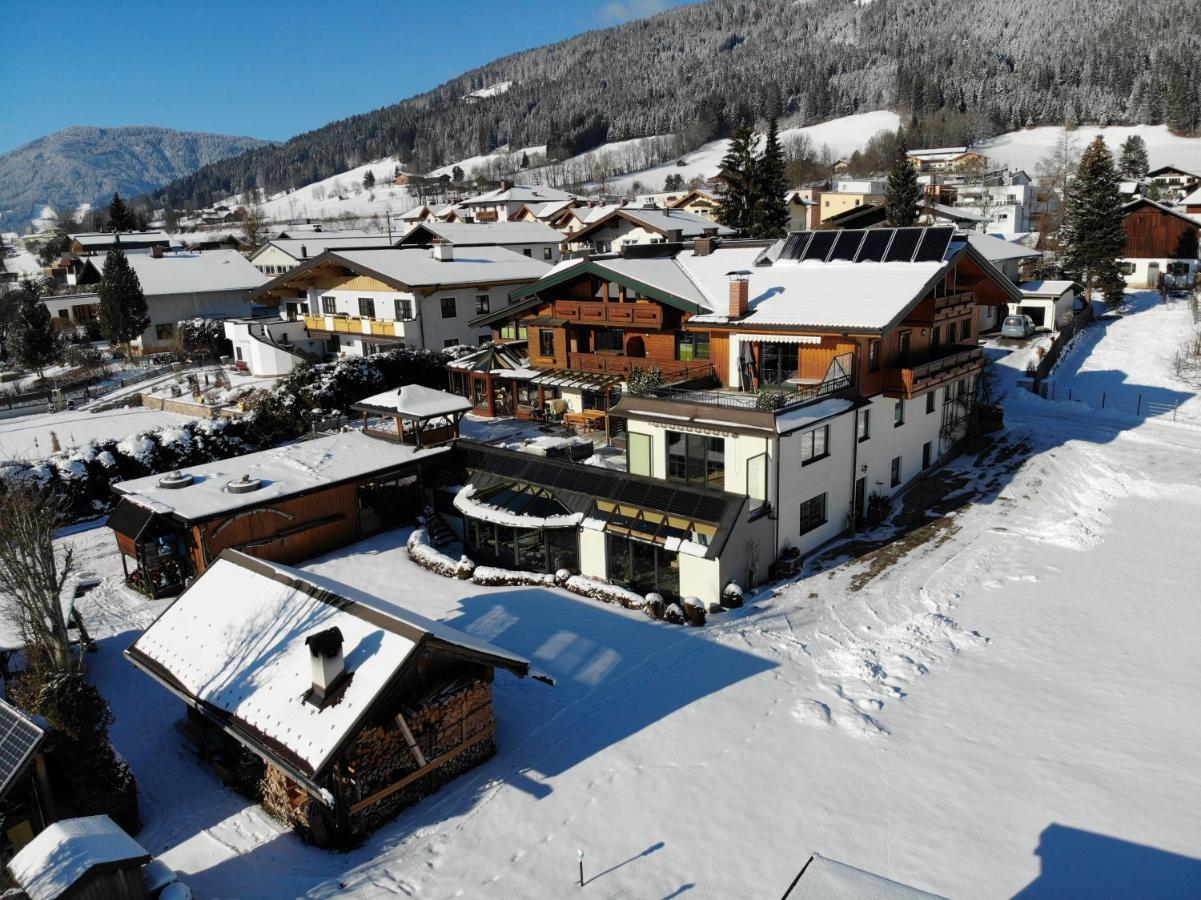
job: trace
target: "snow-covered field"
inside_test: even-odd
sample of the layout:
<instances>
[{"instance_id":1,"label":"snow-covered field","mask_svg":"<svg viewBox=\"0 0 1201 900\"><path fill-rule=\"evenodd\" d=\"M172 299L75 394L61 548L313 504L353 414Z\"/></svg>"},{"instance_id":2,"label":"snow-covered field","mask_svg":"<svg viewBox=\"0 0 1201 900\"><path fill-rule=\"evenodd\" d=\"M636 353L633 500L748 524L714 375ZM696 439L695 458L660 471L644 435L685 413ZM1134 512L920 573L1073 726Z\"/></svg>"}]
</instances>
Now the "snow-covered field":
<instances>
[{"instance_id":1,"label":"snow-covered field","mask_svg":"<svg viewBox=\"0 0 1201 900\"><path fill-rule=\"evenodd\" d=\"M194 418L169 412L145 409L140 406L94 413L77 410L26 416L0 421L0 460L31 460L49 456L52 451L53 435L57 436L61 449L67 451L94 439L121 438L153 428L179 425Z\"/></svg>"},{"instance_id":2,"label":"snow-covered field","mask_svg":"<svg viewBox=\"0 0 1201 900\"><path fill-rule=\"evenodd\" d=\"M806 577L697 629L680 628L551 589L487 587L441 578L407 561L404 531L379 536L308 566L522 653L559 680L554 688L497 675L498 756L404 813L353 852L338 854L309 848L232 792L184 749L172 726L181 705L120 658L137 633L166 605L133 598L119 584L120 564L102 526L66 537L104 583L80 602L91 631L102 641L89 669L115 708L114 739L138 776L145 825L138 840L181 872L199 897L557 897L575 893L576 848L584 849L588 892L605 897L779 897L812 850L952 897L1195 897L1201 880L1201 778L1193 754L1201 738L1193 672L1201 626L1195 548L1201 536L1201 430L1158 417L1120 419L1070 403L1013 393L1007 399L1007 431L983 458L959 458L926 485L942 516L912 519L900 534L870 533L810 564ZM1076 383L1095 368L1129 370L1141 383L1178 391L1156 350L1182 324L1175 310L1142 307L1113 324L1094 326L1060 365L1060 385Z\"/></svg>"},{"instance_id":3,"label":"snow-covered field","mask_svg":"<svg viewBox=\"0 0 1201 900\"><path fill-rule=\"evenodd\" d=\"M1116 126L1080 126L1074 130L1080 152L1099 134L1116 157L1122 143L1130 136L1136 134L1142 137L1146 145L1151 169L1171 164L1192 171L1201 171L1201 138L1172 135L1165 125ZM1047 156L1060 139L1064 129L1058 126L1045 126L1010 132L982 142L979 147L994 164L1005 164L1012 168L1024 169L1032 175L1036 174L1039 161Z\"/></svg>"}]
</instances>

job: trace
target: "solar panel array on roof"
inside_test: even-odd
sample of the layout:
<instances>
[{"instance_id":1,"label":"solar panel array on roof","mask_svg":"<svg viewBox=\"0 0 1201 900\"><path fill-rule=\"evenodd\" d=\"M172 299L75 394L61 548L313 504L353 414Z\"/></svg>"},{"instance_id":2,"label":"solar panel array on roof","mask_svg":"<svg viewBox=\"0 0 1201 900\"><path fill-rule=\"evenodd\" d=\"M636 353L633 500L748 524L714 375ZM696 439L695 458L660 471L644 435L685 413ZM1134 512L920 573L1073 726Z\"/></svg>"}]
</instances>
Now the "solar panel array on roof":
<instances>
[{"instance_id":1,"label":"solar panel array on roof","mask_svg":"<svg viewBox=\"0 0 1201 900\"><path fill-rule=\"evenodd\" d=\"M727 505L727 499L687 487L676 487L571 464L551 462L533 456L523 459L524 454L474 447L465 451L464 462L468 468L549 488L582 493L597 498L650 509L686 518L719 524Z\"/></svg>"},{"instance_id":2,"label":"solar panel array on roof","mask_svg":"<svg viewBox=\"0 0 1201 900\"><path fill-rule=\"evenodd\" d=\"M810 261L895 262L937 262L943 259L954 234L954 228L941 226L926 228L921 227L794 232L786 239L778 258L782 260Z\"/></svg>"},{"instance_id":3,"label":"solar panel array on roof","mask_svg":"<svg viewBox=\"0 0 1201 900\"><path fill-rule=\"evenodd\" d=\"M0 798L4 795L13 781L33 755L44 736L44 732L28 718L0 699Z\"/></svg>"}]
</instances>

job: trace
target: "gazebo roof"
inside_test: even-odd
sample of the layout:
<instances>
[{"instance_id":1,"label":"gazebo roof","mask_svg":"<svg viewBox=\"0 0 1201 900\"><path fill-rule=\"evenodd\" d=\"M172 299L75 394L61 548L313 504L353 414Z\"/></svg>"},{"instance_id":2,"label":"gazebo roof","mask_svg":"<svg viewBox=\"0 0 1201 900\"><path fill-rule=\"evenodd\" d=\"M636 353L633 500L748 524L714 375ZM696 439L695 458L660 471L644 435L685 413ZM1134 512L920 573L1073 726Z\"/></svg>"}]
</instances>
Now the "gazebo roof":
<instances>
[{"instance_id":1,"label":"gazebo roof","mask_svg":"<svg viewBox=\"0 0 1201 900\"><path fill-rule=\"evenodd\" d=\"M526 367L525 346L524 341L505 344L494 343L459 357L448 364L449 368L460 371L470 371L494 373L498 370L519 370Z\"/></svg>"},{"instance_id":2,"label":"gazebo roof","mask_svg":"<svg viewBox=\"0 0 1201 900\"><path fill-rule=\"evenodd\" d=\"M383 412L406 419L420 421L467 412L471 409L471 403L464 397L443 391L414 384L410 384L369 397L354 405L355 408L371 412Z\"/></svg>"}]
</instances>

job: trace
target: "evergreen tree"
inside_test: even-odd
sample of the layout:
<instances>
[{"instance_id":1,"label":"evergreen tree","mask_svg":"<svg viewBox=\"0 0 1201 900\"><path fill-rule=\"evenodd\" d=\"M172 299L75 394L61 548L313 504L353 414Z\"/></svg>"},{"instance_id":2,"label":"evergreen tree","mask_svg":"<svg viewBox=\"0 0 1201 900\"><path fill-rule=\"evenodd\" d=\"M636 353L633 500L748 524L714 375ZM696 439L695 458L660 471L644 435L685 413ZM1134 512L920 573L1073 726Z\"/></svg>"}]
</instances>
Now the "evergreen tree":
<instances>
[{"instance_id":1,"label":"evergreen tree","mask_svg":"<svg viewBox=\"0 0 1201 900\"><path fill-rule=\"evenodd\" d=\"M34 281L25 280L20 287L12 321L6 331L6 341L9 352L20 365L37 371L40 378L44 367L58 355L59 345L51 325L51 314L41 299L41 290Z\"/></svg>"},{"instance_id":2,"label":"evergreen tree","mask_svg":"<svg viewBox=\"0 0 1201 900\"><path fill-rule=\"evenodd\" d=\"M917 180L916 168L908 156L906 142L902 136L893 161L886 186L886 208L888 223L893 227L912 227L918 220L921 195L921 190Z\"/></svg>"},{"instance_id":3,"label":"evergreen tree","mask_svg":"<svg viewBox=\"0 0 1201 900\"><path fill-rule=\"evenodd\" d=\"M785 195L787 189L784 158L778 135L777 121L774 117L769 120L762 156L756 161L754 184L754 222L751 229L751 235L760 238L776 238L786 236L788 224L788 213Z\"/></svg>"},{"instance_id":4,"label":"evergreen tree","mask_svg":"<svg viewBox=\"0 0 1201 900\"><path fill-rule=\"evenodd\" d=\"M1086 288L1086 296L1091 297L1093 290L1099 288L1104 292L1106 302L1113 306L1120 304L1122 296L1122 283L1117 261L1125 249L1126 237L1123 227L1122 206L1119 179L1112 157L1103 139L1099 135L1083 152L1076 176L1069 188L1066 215L1060 243L1065 252L1065 267L1077 275Z\"/></svg>"},{"instance_id":5,"label":"evergreen tree","mask_svg":"<svg viewBox=\"0 0 1201 900\"><path fill-rule=\"evenodd\" d=\"M376 180L373 171L369 169L363 177L362 184L365 189L369 190L374 187Z\"/></svg>"},{"instance_id":6,"label":"evergreen tree","mask_svg":"<svg viewBox=\"0 0 1201 900\"><path fill-rule=\"evenodd\" d=\"M1139 179L1146 175L1149 170L1149 164L1146 146L1144 140L1138 135L1132 135L1122 144L1119 165L1119 172L1128 179Z\"/></svg>"},{"instance_id":7,"label":"evergreen tree","mask_svg":"<svg viewBox=\"0 0 1201 900\"><path fill-rule=\"evenodd\" d=\"M463 183L465 176L463 169L457 164L452 169L452 181L457 184L459 183Z\"/></svg>"},{"instance_id":8,"label":"evergreen tree","mask_svg":"<svg viewBox=\"0 0 1201 900\"><path fill-rule=\"evenodd\" d=\"M114 192L108 211L109 227L113 233L135 231L135 221L133 215L118 193Z\"/></svg>"},{"instance_id":9,"label":"evergreen tree","mask_svg":"<svg viewBox=\"0 0 1201 900\"><path fill-rule=\"evenodd\" d=\"M150 324L146 302L139 279L120 247L116 247L108 253L103 269L102 277L97 289L99 297L99 313L98 322L102 335L114 345L122 345L128 357L130 342L141 335Z\"/></svg>"},{"instance_id":10,"label":"evergreen tree","mask_svg":"<svg viewBox=\"0 0 1201 900\"><path fill-rule=\"evenodd\" d=\"M749 232L754 225L756 213L755 199L758 162L754 155L755 135L750 126L740 126L732 133L727 151L720 164L721 186L719 190L720 202L716 220L721 224L742 232Z\"/></svg>"}]
</instances>

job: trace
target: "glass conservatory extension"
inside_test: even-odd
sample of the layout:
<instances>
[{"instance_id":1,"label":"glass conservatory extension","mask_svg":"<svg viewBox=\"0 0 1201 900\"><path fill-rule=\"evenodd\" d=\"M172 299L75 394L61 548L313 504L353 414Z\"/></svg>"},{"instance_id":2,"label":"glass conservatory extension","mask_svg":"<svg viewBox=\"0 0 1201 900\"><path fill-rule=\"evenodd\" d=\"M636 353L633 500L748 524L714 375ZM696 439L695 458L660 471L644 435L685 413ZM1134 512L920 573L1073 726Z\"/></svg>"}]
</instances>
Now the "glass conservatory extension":
<instances>
[{"instance_id":1,"label":"glass conservatory extension","mask_svg":"<svg viewBox=\"0 0 1201 900\"><path fill-rule=\"evenodd\" d=\"M578 572L578 518L547 489L522 482L511 482L478 494L460 494L454 503L464 516L465 541L467 552L474 560L503 568L548 573L563 569Z\"/></svg>"}]
</instances>

